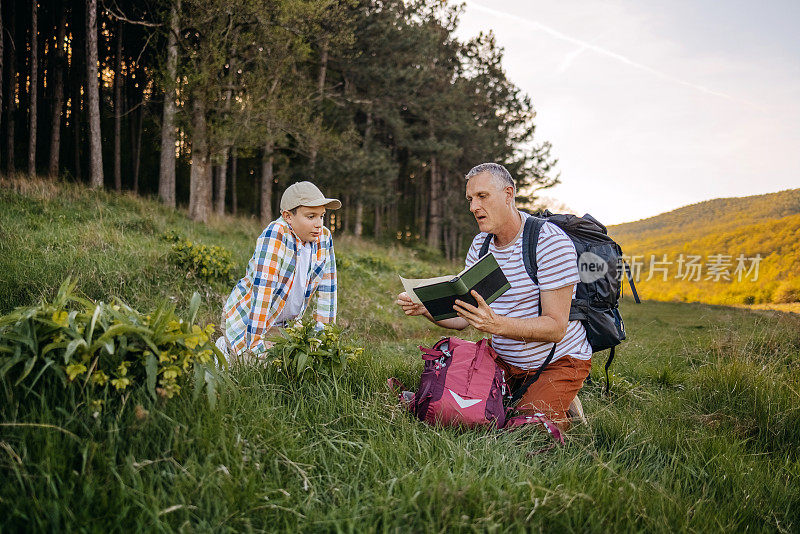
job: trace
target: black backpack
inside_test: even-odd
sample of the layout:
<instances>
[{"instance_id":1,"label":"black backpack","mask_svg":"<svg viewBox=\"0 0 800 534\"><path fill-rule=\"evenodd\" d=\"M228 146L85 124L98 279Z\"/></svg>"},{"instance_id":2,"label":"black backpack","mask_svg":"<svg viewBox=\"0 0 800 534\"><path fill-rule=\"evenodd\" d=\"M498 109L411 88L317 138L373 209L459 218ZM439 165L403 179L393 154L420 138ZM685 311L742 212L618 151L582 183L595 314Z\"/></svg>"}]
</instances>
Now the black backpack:
<instances>
[{"instance_id":1,"label":"black backpack","mask_svg":"<svg viewBox=\"0 0 800 534\"><path fill-rule=\"evenodd\" d=\"M607 235L607 228L587 213L582 217L570 214L552 214L548 209L526 218L523 233L523 260L527 271L533 282L538 286L536 254L536 246L542 225L546 222L553 223L568 235L575 246L581 280L577 285L576 292L571 304L569 319L582 321L593 353L610 348L610 353L605 365L606 383L606 393L610 392L609 368L614 358L616 346L626 338L624 324L618 309L618 302L622 295L621 269L626 273L636 303L640 303L629 266L624 262L621 247ZM517 402L551 361L555 353L557 344L553 344L551 351L536 373L512 393L510 400L512 404ZM482 245L479 256L487 254L493 235L488 234ZM539 304L539 317L542 311L540 299Z\"/></svg>"}]
</instances>

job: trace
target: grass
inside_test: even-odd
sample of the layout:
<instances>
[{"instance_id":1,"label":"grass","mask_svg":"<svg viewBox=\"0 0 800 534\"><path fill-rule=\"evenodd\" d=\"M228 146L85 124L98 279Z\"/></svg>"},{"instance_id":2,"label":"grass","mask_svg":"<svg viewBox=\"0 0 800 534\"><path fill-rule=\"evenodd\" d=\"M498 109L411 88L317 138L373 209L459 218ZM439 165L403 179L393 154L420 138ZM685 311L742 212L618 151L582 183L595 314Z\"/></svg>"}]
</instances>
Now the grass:
<instances>
[{"instance_id":1,"label":"grass","mask_svg":"<svg viewBox=\"0 0 800 534\"><path fill-rule=\"evenodd\" d=\"M294 384L269 369L235 368L215 410L186 396L164 404L133 398L142 408L95 419L53 401L57 395L17 408L0 406L0 531L28 530L159 531L525 531L797 531L800 527L800 394L800 320L793 315L698 304L622 301L629 336L614 361L612 397L602 395L603 354L595 358L591 381L580 394L590 423L568 432L567 446L536 455L549 438L529 427L513 433L432 429L408 418L384 386L389 375L413 385L422 367L415 346L433 343L443 333L420 319L405 319L391 303L399 285L396 273L420 276L458 272L458 265L423 261L407 249L384 247L337 235L336 248L340 266L340 322L366 351L337 381ZM42 182L6 182L0 190L0 313L53 296L63 278L72 274L85 296L108 301L115 294L143 311L168 298L186 310L193 290L205 295L199 322L216 322L229 285L202 282L166 262L169 246L158 235L171 229L203 244L229 247L242 273L261 228L252 220L225 218L200 226L152 201Z\"/></svg>"}]
</instances>

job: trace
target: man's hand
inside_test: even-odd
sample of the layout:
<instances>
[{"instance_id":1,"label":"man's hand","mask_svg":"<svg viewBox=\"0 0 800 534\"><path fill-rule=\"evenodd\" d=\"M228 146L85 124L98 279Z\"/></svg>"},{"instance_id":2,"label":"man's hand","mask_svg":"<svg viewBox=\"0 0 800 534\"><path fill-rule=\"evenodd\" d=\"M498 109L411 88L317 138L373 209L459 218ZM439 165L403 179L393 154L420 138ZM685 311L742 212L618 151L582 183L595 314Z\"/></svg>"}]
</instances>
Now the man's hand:
<instances>
[{"instance_id":1,"label":"man's hand","mask_svg":"<svg viewBox=\"0 0 800 534\"><path fill-rule=\"evenodd\" d=\"M403 292L399 294L395 303L401 306L405 314L409 316L416 316L423 315L432 321L433 320L430 314L425 307L421 304L414 303L406 292Z\"/></svg>"},{"instance_id":2,"label":"man's hand","mask_svg":"<svg viewBox=\"0 0 800 534\"><path fill-rule=\"evenodd\" d=\"M460 317L466 320L470 325L483 332L491 334L500 334L499 330L501 317L493 311L477 291L473 290L471 294L476 299L478 306L476 307L460 300L455 301L454 309Z\"/></svg>"}]
</instances>

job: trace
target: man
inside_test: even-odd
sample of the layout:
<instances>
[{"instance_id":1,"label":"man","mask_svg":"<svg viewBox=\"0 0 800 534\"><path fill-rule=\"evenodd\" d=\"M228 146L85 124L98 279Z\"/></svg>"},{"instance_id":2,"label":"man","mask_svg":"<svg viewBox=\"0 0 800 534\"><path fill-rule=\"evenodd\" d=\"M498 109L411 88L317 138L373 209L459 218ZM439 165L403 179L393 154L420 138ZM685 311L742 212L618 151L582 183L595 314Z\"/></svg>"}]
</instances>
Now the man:
<instances>
[{"instance_id":1,"label":"man","mask_svg":"<svg viewBox=\"0 0 800 534\"><path fill-rule=\"evenodd\" d=\"M592 351L583 326L579 321L568 321L570 306L579 278L576 252L572 241L561 229L550 223L543 224L536 247L539 285L535 285L525 269L522 253L523 223L528 216L515 207L516 186L509 172L500 164L485 163L472 168L466 176L466 197L481 232L473 239L465 263L468 267L477 261L480 248L488 234L495 235L489 247L512 287L489 306L474 290L477 307L458 300L453 308L459 316L437 322L438 326L460 330L470 325L492 336L491 343L499 357L498 364L504 369L511 391L537 372L556 342L556 352L535 383L531 385L516 406L521 413L543 413L563 429L569 426L567 412L574 399L576 404L573 409L583 416L576 396L590 370ZM407 293L401 293L396 301L408 316L422 315L434 322L431 316L422 305L413 303ZM541 317L538 312L541 298Z\"/></svg>"},{"instance_id":2,"label":"man","mask_svg":"<svg viewBox=\"0 0 800 534\"><path fill-rule=\"evenodd\" d=\"M319 325L335 321L337 309L336 267L331 232L322 225L326 208L338 209L342 206L339 200L325 197L313 183L305 181L288 186L281 199L281 217L269 224L258 238L257 244L244 276L235 286L226 302L223 313L223 333L216 345L225 353L238 358L248 352L256 357L273 345L266 339L278 333L278 328L302 315L313 296L317 296L315 319Z\"/></svg>"}]
</instances>

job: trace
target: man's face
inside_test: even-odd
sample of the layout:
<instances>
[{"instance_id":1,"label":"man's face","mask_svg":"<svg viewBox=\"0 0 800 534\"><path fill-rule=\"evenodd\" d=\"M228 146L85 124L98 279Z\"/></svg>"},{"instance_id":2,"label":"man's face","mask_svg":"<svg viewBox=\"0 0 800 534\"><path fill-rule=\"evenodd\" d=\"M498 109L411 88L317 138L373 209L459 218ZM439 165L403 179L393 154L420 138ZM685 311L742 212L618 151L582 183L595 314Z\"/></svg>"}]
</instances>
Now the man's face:
<instances>
[{"instance_id":1,"label":"man's face","mask_svg":"<svg viewBox=\"0 0 800 534\"><path fill-rule=\"evenodd\" d=\"M324 206L316 207L299 206L294 215L289 211L284 211L282 215L299 239L304 242L314 241L322 235L323 221L324 215L326 210Z\"/></svg>"},{"instance_id":2,"label":"man's face","mask_svg":"<svg viewBox=\"0 0 800 534\"><path fill-rule=\"evenodd\" d=\"M513 187L509 186L502 188L497 179L488 172L483 172L472 177L467 181L466 192L466 198L469 203L469 208L475 217L481 232L497 233L498 228L506 221L509 208L509 202L513 202Z\"/></svg>"}]
</instances>

